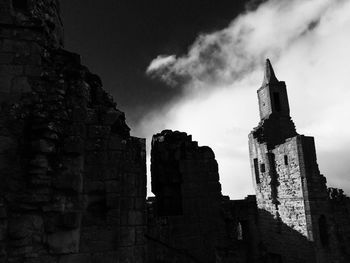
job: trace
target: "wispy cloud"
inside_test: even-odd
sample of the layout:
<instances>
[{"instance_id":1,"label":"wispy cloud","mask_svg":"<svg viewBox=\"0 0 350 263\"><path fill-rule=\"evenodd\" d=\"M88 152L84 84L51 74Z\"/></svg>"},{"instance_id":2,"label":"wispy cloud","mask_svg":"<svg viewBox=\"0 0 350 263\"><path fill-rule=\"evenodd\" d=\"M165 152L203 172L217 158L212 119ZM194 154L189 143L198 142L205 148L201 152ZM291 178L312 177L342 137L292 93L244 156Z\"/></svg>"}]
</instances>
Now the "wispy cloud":
<instances>
[{"instance_id":1,"label":"wispy cloud","mask_svg":"<svg viewBox=\"0 0 350 263\"><path fill-rule=\"evenodd\" d=\"M256 92L262 80L262 66L266 56L271 58L278 78L286 81L289 92L291 111L299 132L315 136L319 157L320 168L331 184L350 190L350 184L347 179L350 154L344 155L350 144L349 132L350 124L346 121L350 116L350 90L347 86L350 81L348 72L350 57L350 33L348 29L350 25L350 2L343 0L270 0L260 5L256 10L247 12L236 18L227 28L213 33L200 35L189 49L188 54L178 57L172 54L159 56L153 60L147 70L148 74L161 79L172 86L181 86L186 90L184 97L168 106L160 112L154 112L148 115L140 125L140 135L148 137L164 128L179 129L191 133L200 143L208 145L214 149L219 163L223 191L237 198L252 192L247 147L247 134L258 122L258 114ZM330 155L337 156L337 170L331 170L334 165L330 163Z\"/></svg>"}]
</instances>

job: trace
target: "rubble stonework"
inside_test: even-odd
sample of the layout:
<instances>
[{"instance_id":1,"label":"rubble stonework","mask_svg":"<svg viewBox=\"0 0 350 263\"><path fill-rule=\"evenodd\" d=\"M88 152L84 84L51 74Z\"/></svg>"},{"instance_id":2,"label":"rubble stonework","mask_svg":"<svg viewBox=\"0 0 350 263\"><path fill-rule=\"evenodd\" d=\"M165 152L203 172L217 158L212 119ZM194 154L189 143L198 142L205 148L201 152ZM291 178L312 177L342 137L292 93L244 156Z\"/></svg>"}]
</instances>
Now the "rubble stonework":
<instances>
[{"instance_id":1,"label":"rubble stonework","mask_svg":"<svg viewBox=\"0 0 350 263\"><path fill-rule=\"evenodd\" d=\"M232 200L222 195L217 163L213 152L208 146L201 146L184 132L165 130L153 136L151 156L152 197L146 198L146 164L145 139L132 137L123 112L117 109L113 98L103 90L101 79L81 64L80 56L63 49L63 27L60 17L58 0L0 0L0 242L0 263L71 263L128 262L171 263L175 262L226 263L345 263L350 262L350 199L340 189L326 188L326 180L318 168L313 137L299 135L290 116L286 84L277 80L269 60L266 64L264 80L258 94L261 122L249 135L249 146L251 166L256 195L240 200Z\"/></svg>"},{"instance_id":2,"label":"rubble stonework","mask_svg":"<svg viewBox=\"0 0 350 263\"><path fill-rule=\"evenodd\" d=\"M1 156L0 175L1 182L0 191L0 262L144 262L146 252L144 243L146 180L145 155L145 140L131 137L122 112L117 109L114 101L102 88L101 80L80 63L80 56L63 50L63 30L58 11L58 1L19 1L1 0L0 53L0 90L1 94L0 133Z\"/></svg>"},{"instance_id":3,"label":"rubble stonework","mask_svg":"<svg viewBox=\"0 0 350 263\"><path fill-rule=\"evenodd\" d=\"M197 142L193 141L190 135L176 131L165 130L159 134L153 135L151 156L152 188L155 198L149 200L148 229L147 233L149 258L150 262L168 262L171 257L176 262L215 262L215 249L220 246L221 239L224 232L224 223L221 213L221 204L222 198L217 165L213 151L208 147L199 147Z\"/></svg>"}]
</instances>

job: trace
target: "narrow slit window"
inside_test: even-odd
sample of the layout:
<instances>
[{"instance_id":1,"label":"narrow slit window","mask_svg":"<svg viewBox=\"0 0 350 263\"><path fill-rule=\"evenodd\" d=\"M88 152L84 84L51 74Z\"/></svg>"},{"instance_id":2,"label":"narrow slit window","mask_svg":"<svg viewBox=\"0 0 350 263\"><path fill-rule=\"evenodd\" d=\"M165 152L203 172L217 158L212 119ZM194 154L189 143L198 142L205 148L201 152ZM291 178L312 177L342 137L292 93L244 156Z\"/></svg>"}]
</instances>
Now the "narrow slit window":
<instances>
[{"instance_id":1,"label":"narrow slit window","mask_svg":"<svg viewBox=\"0 0 350 263\"><path fill-rule=\"evenodd\" d=\"M288 156L286 155L284 155L284 164L287 165L288 165Z\"/></svg>"},{"instance_id":2,"label":"narrow slit window","mask_svg":"<svg viewBox=\"0 0 350 263\"><path fill-rule=\"evenodd\" d=\"M243 233L242 226L240 222L238 222L237 227L237 240L243 240Z\"/></svg>"},{"instance_id":3,"label":"narrow slit window","mask_svg":"<svg viewBox=\"0 0 350 263\"><path fill-rule=\"evenodd\" d=\"M277 92L273 92L273 96L274 100L275 109L277 112L281 111L281 106L279 93Z\"/></svg>"},{"instance_id":4,"label":"narrow slit window","mask_svg":"<svg viewBox=\"0 0 350 263\"><path fill-rule=\"evenodd\" d=\"M261 173L264 173L266 171L265 166L265 164L263 163L260 164L260 169Z\"/></svg>"},{"instance_id":5,"label":"narrow slit window","mask_svg":"<svg viewBox=\"0 0 350 263\"><path fill-rule=\"evenodd\" d=\"M259 184L260 182L259 170L258 163L258 159L256 158L254 158L254 168L256 183Z\"/></svg>"}]
</instances>

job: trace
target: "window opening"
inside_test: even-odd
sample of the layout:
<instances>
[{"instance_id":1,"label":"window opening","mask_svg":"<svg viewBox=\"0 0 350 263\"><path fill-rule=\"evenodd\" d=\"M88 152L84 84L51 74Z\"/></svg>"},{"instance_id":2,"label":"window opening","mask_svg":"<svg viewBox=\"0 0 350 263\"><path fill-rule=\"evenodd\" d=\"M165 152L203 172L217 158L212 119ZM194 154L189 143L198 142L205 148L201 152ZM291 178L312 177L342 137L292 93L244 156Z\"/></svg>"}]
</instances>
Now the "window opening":
<instances>
[{"instance_id":1,"label":"window opening","mask_svg":"<svg viewBox=\"0 0 350 263\"><path fill-rule=\"evenodd\" d=\"M259 184L260 182L259 170L258 163L258 159L256 158L254 158L254 167L255 175L256 183Z\"/></svg>"},{"instance_id":2,"label":"window opening","mask_svg":"<svg viewBox=\"0 0 350 263\"><path fill-rule=\"evenodd\" d=\"M263 163L260 164L260 169L261 173L264 173L266 171L265 168L265 164Z\"/></svg>"},{"instance_id":3,"label":"window opening","mask_svg":"<svg viewBox=\"0 0 350 263\"><path fill-rule=\"evenodd\" d=\"M275 109L277 112L281 111L280 97L278 92L273 92L273 96L274 100Z\"/></svg>"}]
</instances>

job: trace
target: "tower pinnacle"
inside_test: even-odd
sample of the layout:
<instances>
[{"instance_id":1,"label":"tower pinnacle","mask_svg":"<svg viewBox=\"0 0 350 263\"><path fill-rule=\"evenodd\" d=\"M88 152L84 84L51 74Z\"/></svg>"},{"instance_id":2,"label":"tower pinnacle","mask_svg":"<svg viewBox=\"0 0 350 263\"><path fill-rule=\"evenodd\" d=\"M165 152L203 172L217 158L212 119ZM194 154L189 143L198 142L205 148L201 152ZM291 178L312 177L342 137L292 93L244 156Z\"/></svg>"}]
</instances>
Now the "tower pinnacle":
<instances>
[{"instance_id":1,"label":"tower pinnacle","mask_svg":"<svg viewBox=\"0 0 350 263\"><path fill-rule=\"evenodd\" d=\"M271 83L275 83L279 81L278 80L276 77L270 61L269 59L266 59L265 69L264 74L264 78L262 86L264 86Z\"/></svg>"}]
</instances>

